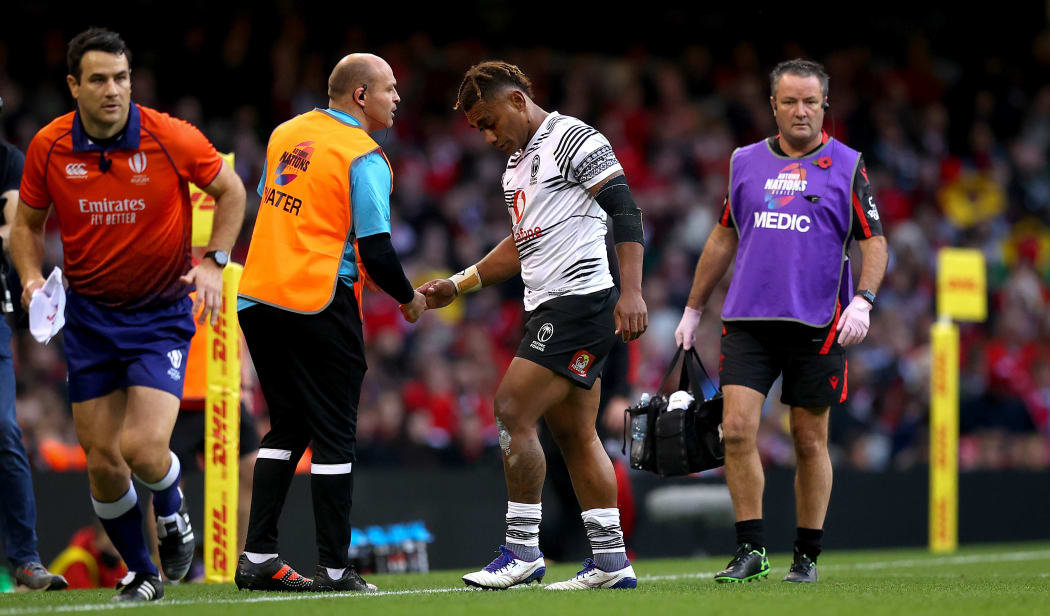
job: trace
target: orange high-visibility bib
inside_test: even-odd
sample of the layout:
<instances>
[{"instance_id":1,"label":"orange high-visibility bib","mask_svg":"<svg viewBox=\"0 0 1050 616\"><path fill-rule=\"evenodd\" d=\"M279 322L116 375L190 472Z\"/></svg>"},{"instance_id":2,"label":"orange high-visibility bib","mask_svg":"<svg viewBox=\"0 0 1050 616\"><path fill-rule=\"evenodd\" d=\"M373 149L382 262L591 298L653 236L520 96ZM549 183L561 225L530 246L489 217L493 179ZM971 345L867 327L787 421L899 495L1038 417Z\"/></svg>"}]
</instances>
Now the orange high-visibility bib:
<instances>
[{"instance_id":1,"label":"orange high-visibility bib","mask_svg":"<svg viewBox=\"0 0 1050 616\"><path fill-rule=\"evenodd\" d=\"M363 129L348 124L318 109L292 118L275 129L268 143L263 193L239 290L239 296L283 309L306 314L321 313L333 299L338 281L338 273L347 243L353 241L350 195L350 167L357 158L381 149ZM358 273L354 291L359 303L366 276L355 244Z\"/></svg>"}]
</instances>

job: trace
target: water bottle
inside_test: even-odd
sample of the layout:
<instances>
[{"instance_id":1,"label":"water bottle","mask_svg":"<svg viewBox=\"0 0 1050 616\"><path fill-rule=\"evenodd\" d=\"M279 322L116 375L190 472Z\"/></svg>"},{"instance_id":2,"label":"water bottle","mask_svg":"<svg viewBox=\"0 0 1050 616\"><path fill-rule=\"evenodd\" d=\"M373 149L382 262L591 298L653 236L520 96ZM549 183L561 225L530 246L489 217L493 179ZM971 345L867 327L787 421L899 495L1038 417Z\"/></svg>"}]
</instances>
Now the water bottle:
<instances>
[{"instance_id":1,"label":"water bottle","mask_svg":"<svg viewBox=\"0 0 1050 616\"><path fill-rule=\"evenodd\" d=\"M370 526L366 529L367 539L373 548L374 564L374 572L382 574L389 572L388 558L390 553L390 547L387 535L382 527L378 526Z\"/></svg>"},{"instance_id":2,"label":"water bottle","mask_svg":"<svg viewBox=\"0 0 1050 616\"><path fill-rule=\"evenodd\" d=\"M370 573L373 569L371 545L368 542L364 532L358 528L351 528L351 540L348 550L348 557L352 566L360 573Z\"/></svg>"},{"instance_id":3,"label":"water bottle","mask_svg":"<svg viewBox=\"0 0 1050 616\"><path fill-rule=\"evenodd\" d=\"M415 562L410 563L410 569L415 572L422 573L429 573L428 544L433 541L433 537L427 529L422 521L415 521L409 524L410 534L415 547L413 557Z\"/></svg>"},{"instance_id":4,"label":"water bottle","mask_svg":"<svg viewBox=\"0 0 1050 616\"><path fill-rule=\"evenodd\" d=\"M405 544L407 540L407 533L403 525L399 524L387 526L386 531L390 549L387 559L387 569L389 573L405 573L407 570L407 555L405 551Z\"/></svg>"},{"instance_id":5,"label":"water bottle","mask_svg":"<svg viewBox=\"0 0 1050 616\"><path fill-rule=\"evenodd\" d=\"M648 414L643 412L631 416L630 425L631 442L630 451L630 463L633 468L642 468L642 464L646 457L646 451L645 442L648 426ZM639 403L639 407L645 407L650 403L651 397L649 393L644 393L640 396Z\"/></svg>"}]
</instances>

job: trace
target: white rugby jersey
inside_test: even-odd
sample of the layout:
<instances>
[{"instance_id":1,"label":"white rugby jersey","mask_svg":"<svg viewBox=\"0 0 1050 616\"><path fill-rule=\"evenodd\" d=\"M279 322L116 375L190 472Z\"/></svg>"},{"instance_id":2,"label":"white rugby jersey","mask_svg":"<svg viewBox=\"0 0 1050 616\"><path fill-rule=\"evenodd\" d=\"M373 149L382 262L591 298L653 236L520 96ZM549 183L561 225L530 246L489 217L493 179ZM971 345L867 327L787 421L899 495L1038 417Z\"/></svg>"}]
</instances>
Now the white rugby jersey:
<instances>
[{"instance_id":1,"label":"white rugby jersey","mask_svg":"<svg viewBox=\"0 0 1050 616\"><path fill-rule=\"evenodd\" d=\"M530 311L549 299L565 295L584 295L614 286L606 251L607 215L587 191L622 168L606 138L596 130L575 118L552 112L547 116L526 147L510 158L502 179L504 195L521 264L521 275L525 288L524 299L525 309Z\"/></svg>"}]
</instances>

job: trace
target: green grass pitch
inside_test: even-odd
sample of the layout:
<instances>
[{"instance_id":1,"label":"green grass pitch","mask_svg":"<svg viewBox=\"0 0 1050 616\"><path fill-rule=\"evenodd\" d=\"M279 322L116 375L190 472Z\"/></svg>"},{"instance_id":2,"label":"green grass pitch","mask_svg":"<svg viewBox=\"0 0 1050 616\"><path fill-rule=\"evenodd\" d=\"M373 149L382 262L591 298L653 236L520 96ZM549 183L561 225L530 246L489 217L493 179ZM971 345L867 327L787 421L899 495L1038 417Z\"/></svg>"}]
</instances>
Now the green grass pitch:
<instances>
[{"instance_id":1,"label":"green grass pitch","mask_svg":"<svg viewBox=\"0 0 1050 616\"><path fill-rule=\"evenodd\" d=\"M163 601L129 606L109 603L113 590L0 594L0 616L21 616L31 614L117 612L128 610L150 616L175 614L249 616L288 614L299 616L360 613L421 616L515 614L526 608L533 615L564 614L574 616L635 616L777 614L808 616L823 614L911 616L915 614L1050 614L1050 544L968 546L951 555L934 555L922 550L829 552L820 557L820 583L808 585L793 585L780 582L791 560L788 554L771 555L772 574L767 580L745 584L715 584L711 578L727 561L729 557L663 560L639 560L633 564L639 576L639 589L632 591L549 592L538 586L499 592L466 589L458 577L467 571L441 571L428 574L366 577L381 588L379 593L302 594L298 595L238 592L232 584L167 586ZM579 567L569 564L548 566L546 583L571 577Z\"/></svg>"}]
</instances>

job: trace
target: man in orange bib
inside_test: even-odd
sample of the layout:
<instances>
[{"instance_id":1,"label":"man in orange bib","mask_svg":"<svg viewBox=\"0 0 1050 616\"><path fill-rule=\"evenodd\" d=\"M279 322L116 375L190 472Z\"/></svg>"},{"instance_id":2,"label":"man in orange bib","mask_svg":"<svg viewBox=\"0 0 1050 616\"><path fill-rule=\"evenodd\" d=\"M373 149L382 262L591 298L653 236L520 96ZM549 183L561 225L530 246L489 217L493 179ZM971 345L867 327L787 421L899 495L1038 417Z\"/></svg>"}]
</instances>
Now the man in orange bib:
<instances>
[{"instance_id":1,"label":"man in orange bib","mask_svg":"<svg viewBox=\"0 0 1050 616\"><path fill-rule=\"evenodd\" d=\"M234 577L239 588L252 590L335 591L372 589L348 563L357 409L366 366L359 304L365 275L398 301L407 320L414 322L425 309L426 299L409 284L390 241L389 200L393 177L389 163L369 133L391 127L399 98L392 70L380 57L354 53L338 62L329 79L329 108L310 111L281 124L272 133L258 190L262 200L239 290L238 317L270 412L271 430L263 437L257 458L246 546ZM313 581L300 575L278 556L278 520L297 464L308 444L312 445L311 485L319 558Z\"/></svg>"}]
</instances>

